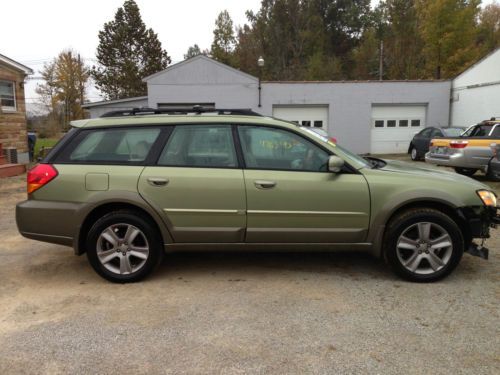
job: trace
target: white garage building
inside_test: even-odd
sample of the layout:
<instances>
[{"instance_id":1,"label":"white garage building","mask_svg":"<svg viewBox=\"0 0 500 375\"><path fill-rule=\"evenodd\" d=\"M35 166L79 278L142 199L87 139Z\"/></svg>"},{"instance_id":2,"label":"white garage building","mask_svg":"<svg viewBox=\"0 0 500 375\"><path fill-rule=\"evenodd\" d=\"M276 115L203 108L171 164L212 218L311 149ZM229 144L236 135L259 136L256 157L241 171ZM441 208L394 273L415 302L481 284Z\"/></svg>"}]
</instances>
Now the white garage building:
<instances>
[{"instance_id":1,"label":"white garage building","mask_svg":"<svg viewBox=\"0 0 500 375\"><path fill-rule=\"evenodd\" d=\"M500 48L499 48L475 64L458 76L452 82L451 124L458 126L468 126L493 117L500 117Z\"/></svg>"},{"instance_id":2,"label":"white garage building","mask_svg":"<svg viewBox=\"0 0 500 375\"><path fill-rule=\"evenodd\" d=\"M406 153L413 134L427 126L449 126L451 81L394 81L290 82L262 82L259 90L259 79L204 56L198 56L174 65L144 79L148 88L148 96L144 97L86 104L93 117L97 117L108 111L124 108L131 108L146 105L153 108L184 107L188 108L197 104L222 108L248 108L263 114L297 122L304 126L321 127L345 146L358 153Z\"/></svg>"}]
</instances>

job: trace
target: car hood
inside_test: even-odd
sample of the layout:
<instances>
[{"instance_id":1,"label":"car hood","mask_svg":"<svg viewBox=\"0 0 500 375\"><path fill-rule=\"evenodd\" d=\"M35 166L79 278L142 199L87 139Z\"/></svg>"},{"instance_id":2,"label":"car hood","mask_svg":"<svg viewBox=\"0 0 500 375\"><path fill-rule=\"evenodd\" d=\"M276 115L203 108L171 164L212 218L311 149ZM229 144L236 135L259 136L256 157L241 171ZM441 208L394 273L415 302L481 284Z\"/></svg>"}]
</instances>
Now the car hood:
<instances>
[{"instance_id":1,"label":"car hood","mask_svg":"<svg viewBox=\"0 0 500 375\"><path fill-rule=\"evenodd\" d=\"M486 189L491 190L491 188L486 185L471 178L458 174L454 172L445 170L441 168L439 170L435 167L428 166L422 163L412 163L394 160L384 160L387 164L380 169L388 172L403 173L419 177L436 179L462 183L469 184L480 189Z\"/></svg>"}]
</instances>

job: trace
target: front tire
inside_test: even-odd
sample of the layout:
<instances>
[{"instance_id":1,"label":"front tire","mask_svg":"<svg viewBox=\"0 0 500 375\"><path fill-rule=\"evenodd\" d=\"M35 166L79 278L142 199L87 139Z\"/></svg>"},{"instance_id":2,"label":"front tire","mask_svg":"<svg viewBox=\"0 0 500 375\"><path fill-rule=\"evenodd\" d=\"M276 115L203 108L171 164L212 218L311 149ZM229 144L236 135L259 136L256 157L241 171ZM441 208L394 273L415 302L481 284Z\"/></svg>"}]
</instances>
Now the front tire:
<instances>
[{"instance_id":1,"label":"front tire","mask_svg":"<svg viewBox=\"0 0 500 375\"><path fill-rule=\"evenodd\" d=\"M449 216L440 211L429 208L416 208L403 212L392 219L388 226L384 240L384 253L387 261L395 273L405 279L416 282L431 282L439 280L450 274L458 266L464 251L464 240L459 227Z\"/></svg>"},{"instance_id":2,"label":"front tire","mask_svg":"<svg viewBox=\"0 0 500 375\"><path fill-rule=\"evenodd\" d=\"M98 274L109 281L120 283L137 282L148 276L161 261L163 254L163 248L161 238L151 220L137 212L129 210L122 210L109 213L97 220L88 233L86 246L88 259L91 265Z\"/></svg>"},{"instance_id":3,"label":"front tire","mask_svg":"<svg viewBox=\"0 0 500 375\"><path fill-rule=\"evenodd\" d=\"M469 168L465 168L457 167L455 168L454 168L456 173L470 177L474 175L477 171L477 169Z\"/></svg>"}]
</instances>

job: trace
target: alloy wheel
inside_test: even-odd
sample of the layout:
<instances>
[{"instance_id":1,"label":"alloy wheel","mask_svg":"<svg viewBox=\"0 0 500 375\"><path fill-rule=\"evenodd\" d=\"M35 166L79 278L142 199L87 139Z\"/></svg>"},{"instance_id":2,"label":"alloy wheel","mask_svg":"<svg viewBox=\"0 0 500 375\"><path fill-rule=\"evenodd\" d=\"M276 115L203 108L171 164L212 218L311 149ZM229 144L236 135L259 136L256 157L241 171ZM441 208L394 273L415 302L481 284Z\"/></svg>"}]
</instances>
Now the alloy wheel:
<instances>
[{"instance_id":1,"label":"alloy wheel","mask_svg":"<svg viewBox=\"0 0 500 375\"><path fill-rule=\"evenodd\" d=\"M132 225L124 223L120 223L111 225L101 232L97 241L97 257L100 263L109 271L121 275L134 273L141 269L145 264L149 255L149 245L145 235L141 230Z\"/></svg>"},{"instance_id":2,"label":"alloy wheel","mask_svg":"<svg viewBox=\"0 0 500 375\"><path fill-rule=\"evenodd\" d=\"M399 237L397 243L397 256L402 265L412 273L426 275L434 273L439 271L447 265L451 258L453 250L453 245L450 234L442 227L436 223L428 222L420 222L407 227Z\"/></svg>"}]
</instances>

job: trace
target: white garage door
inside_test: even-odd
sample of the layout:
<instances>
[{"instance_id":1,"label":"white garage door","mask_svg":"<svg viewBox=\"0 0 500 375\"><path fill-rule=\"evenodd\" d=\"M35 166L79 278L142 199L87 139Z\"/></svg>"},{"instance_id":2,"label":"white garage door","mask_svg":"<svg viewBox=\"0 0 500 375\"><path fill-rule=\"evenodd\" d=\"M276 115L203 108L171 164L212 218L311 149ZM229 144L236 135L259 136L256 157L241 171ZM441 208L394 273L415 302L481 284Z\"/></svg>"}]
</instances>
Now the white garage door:
<instances>
[{"instance_id":1,"label":"white garage door","mask_svg":"<svg viewBox=\"0 0 500 375\"><path fill-rule=\"evenodd\" d=\"M305 126L321 128L327 131L328 125L328 106L273 106L273 116L280 119L295 122L300 125Z\"/></svg>"},{"instance_id":2,"label":"white garage door","mask_svg":"<svg viewBox=\"0 0 500 375\"><path fill-rule=\"evenodd\" d=\"M413 135L425 127L426 109L426 105L416 105L412 106L372 106L371 148L371 154L394 153L406 153Z\"/></svg>"}]
</instances>

